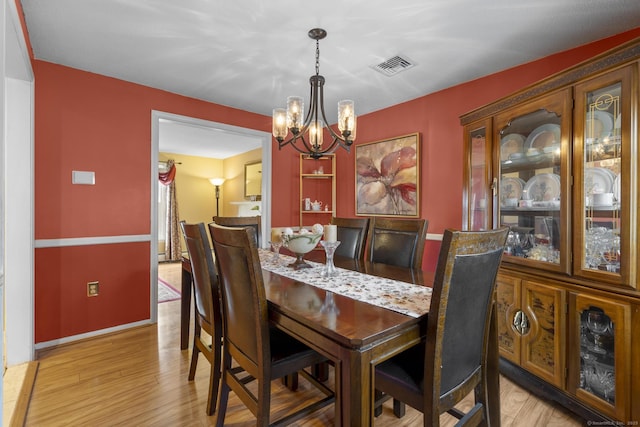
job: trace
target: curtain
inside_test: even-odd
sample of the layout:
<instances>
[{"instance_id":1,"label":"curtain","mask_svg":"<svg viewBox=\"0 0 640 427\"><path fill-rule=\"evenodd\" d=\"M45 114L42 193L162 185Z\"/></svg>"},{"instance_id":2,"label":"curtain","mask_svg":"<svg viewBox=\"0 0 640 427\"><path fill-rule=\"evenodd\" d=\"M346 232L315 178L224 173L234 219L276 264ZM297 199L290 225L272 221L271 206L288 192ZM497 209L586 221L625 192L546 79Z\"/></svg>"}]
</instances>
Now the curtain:
<instances>
[{"instance_id":1,"label":"curtain","mask_svg":"<svg viewBox=\"0 0 640 427\"><path fill-rule=\"evenodd\" d=\"M166 162L165 170L167 171L163 172L159 172L159 180L162 184L166 186L171 184L175 180L176 169L174 160L171 159Z\"/></svg>"},{"instance_id":2,"label":"curtain","mask_svg":"<svg viewBox=\"0 0 640 427\"><path fill-rule=\"evenodd\" d=\"M179 261L181 258L181 246L178 209L176 189L175 183L176 167L173 159L169 159L167 162L166 172L159 172L159 182L167 187L167 202L165 207L166 211L165 244L165 256L167 260L174 261Z\"/></svg>"}]
</instances>

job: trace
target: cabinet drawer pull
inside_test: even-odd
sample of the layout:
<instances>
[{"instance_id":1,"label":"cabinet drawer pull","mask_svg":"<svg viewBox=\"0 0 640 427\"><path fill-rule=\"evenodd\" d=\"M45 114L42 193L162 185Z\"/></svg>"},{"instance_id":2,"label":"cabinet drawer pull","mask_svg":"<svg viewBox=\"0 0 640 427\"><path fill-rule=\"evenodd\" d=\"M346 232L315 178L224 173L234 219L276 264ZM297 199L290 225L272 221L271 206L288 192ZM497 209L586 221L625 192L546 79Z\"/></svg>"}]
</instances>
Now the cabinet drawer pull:
<instances>
[{"instance_id":1,"label":"cabinet drawer pull","mask_svg":"<svg viewBox=\"0 0 640 427\"><path fill-rule=\"evenodd\" d=\"M525 335L529 330L529 323L527 315L521 310L518 310L514 316L513 323L514 327L521 335Z\"/></svg>"}]
</instances>

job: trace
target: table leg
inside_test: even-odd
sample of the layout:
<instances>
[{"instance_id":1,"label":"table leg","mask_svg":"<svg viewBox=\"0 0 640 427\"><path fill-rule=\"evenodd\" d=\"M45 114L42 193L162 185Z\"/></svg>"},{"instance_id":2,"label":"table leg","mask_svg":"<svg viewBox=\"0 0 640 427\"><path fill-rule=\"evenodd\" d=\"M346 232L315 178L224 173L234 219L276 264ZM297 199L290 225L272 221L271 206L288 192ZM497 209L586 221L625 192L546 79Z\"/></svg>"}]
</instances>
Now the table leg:
<instances>
[{"instance_id":1,"label":"table leg","mask_svg":"<svg viewBox=\"0 0 640 427\"><path fill-rule=\"evenodd\" d=\"M375 365L419 343L422 332L426 326L415 325L410 328L400 332L395 336L374 345L362 347L358 350L349 350L342 348L340 354L341 366L342 370L340 387L342 404L341 409L342 413L341 418L343 426L372 426L374 422L374 401L373 403Z\"/></svg>"},{"instance_id":2,"label":"table leg","mask_svg":"<svg viewBox=\"0 0 640 427\"><path fill-rule=\"evenodd\" d=\"M182 261L181 297L180 328L180 346L181 350L187 349L189 345L189 334L190 312L192 284L192 278L190 261L183 258Z\"/></svg>"},{"instance_id":3,"label":"table leg","mask_svg":"<svg viewBox=\"0 0 640 427\"><path fill-rule=\"evenodd\" d=\"M342 358L347 362L342 364L341 399L343 404L341 408L342 426L372 426L372 397L370 394L371 389L372 367L369 357L362 357L368 355L363 352L343 350L349 353L346 359Z\"/></svg>"}]
</instances>

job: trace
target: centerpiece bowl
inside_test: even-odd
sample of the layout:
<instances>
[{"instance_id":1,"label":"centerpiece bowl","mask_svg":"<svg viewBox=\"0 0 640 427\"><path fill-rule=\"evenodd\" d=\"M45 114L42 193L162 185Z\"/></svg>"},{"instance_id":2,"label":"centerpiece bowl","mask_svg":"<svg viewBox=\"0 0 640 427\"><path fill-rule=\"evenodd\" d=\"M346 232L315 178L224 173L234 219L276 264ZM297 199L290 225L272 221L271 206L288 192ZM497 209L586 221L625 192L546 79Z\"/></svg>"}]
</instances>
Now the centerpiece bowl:
<instances>
[{"instance_id":1,"label":"centerpiece bowl","mask_svg":"<svg viewBox=\"0 0 640 427\"><path fill-rule=\"evenodd\" d=\"M303 257L317 246L324 233L311 232L307 231L307 232L301 232L289 234L283 234L283 240L285 247L296 255L296 261L288 266L290 266L296 270L303 268L310 268L312 266L304 261Z\"/></svg>"}]
</instances>

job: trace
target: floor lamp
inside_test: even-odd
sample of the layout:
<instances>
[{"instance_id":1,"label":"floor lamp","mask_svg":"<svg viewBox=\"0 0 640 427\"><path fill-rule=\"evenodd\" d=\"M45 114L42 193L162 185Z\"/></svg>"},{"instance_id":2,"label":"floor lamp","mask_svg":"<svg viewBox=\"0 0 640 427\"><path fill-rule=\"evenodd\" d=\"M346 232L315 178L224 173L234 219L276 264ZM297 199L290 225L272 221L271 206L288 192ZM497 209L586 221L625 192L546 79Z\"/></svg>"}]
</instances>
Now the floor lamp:
<instances>
[{"instance_id":1,"label":"floor lamp","mask_svg":"<svg viewBox=\"0 0 640 427\"><path fill-rule=\"evenodd\" d=\"M223 178L211 178L210 180L211 184L215 186L216 207L216 216L219 216L219 204L220 186L224 183L225 179Z\"/></svg>"}]
</instances>

